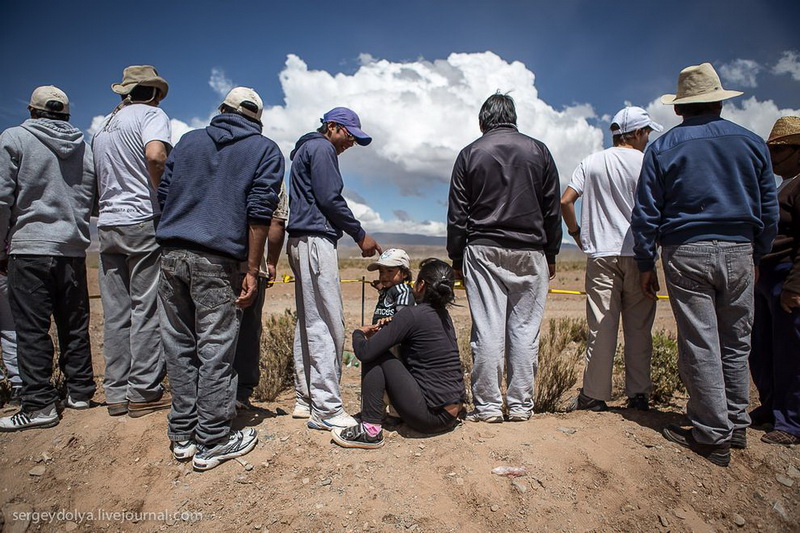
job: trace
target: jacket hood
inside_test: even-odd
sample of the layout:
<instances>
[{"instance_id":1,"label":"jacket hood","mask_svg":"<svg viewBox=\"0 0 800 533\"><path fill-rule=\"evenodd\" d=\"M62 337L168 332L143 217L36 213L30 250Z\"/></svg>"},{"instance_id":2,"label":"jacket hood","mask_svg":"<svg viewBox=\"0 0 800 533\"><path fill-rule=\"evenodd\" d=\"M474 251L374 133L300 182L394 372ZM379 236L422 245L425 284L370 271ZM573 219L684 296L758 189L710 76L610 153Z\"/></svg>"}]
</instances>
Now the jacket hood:
<instances>
[{"instance_id":1,"label":"jacket hood","mask_svg":"<svg viewBox=\"0 0 800 533\"><path fill-rule=\"evenodd\" d=\"M291 151L290 156L290 160L294 160L293 159L296 153L301 147L305 143L312 139L319 138L325 138L323 135L317 132L312 132L304 135L296 142L295 148Z\"/></svg>"},{"instance_id":2,"label":"jacket hood","mask_svg":"<svg viewBox=\"0 0 800 533\"><path fill-rule=\"evenodd\" d=\"M215 143L220 144L228 144L255 135L261 135L262 131L261 125L240 115L233 113L223 113L214 117L211 121L210 125L205 130Z\"/></svg>"},{"instance_id":3,"label":"jacket hood","mask_svg":"<svg viewBox=\"0 0 800 533\"><path fill-rule=\"evenodd\" d=\"M83 145L84 136L82 132L67 122L40 118L41 119L29 119L23 122L21 126L32 134L46 146L57 155L58 159L67 159L79 148Z\"/></svg>"}]
</instances>

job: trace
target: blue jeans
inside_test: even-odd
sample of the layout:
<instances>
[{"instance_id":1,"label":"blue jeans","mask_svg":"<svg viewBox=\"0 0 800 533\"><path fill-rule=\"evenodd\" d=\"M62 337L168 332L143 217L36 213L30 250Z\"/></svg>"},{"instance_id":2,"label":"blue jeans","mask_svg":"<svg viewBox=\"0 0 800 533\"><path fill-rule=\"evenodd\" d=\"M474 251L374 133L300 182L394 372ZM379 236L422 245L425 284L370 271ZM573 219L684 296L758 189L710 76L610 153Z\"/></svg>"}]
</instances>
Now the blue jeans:
<instances>
[{"instance_id":1,"label":"blue jeans","mask_svg":"<svg viewBox=\"0 0 800 533\"><path fill-rule=\"evenodd\" d=\"M160 304L159 309L162 331L162 345L165 353L167 372L172 393L172 408L169 417L168 437L173 441L182 441L192 438L205 445L212 445L228 437L235 412L237 377L233 367L238 333L242 312L235 304L241 285L238 261L212 254L179 249L165 249L162 255L158 293Z\"/></svg>"},{"instance_id":2,"label":"blue jeans","mask_svg":"<svg viewBox=\"0 0 800 533\"><path fill-rule=\"evenodd\" d=\"M679 372L689 394L687 415L693 426L693 435L698 442L706 444L718 444L730 439L732 430L749 427L750 420L746 410L749 402L749 384L748 363L753 315L754 287L754 270L751 244L713 241L663 247L663 261L667 287L678 330Z\"/></svg>"}]
</instances>

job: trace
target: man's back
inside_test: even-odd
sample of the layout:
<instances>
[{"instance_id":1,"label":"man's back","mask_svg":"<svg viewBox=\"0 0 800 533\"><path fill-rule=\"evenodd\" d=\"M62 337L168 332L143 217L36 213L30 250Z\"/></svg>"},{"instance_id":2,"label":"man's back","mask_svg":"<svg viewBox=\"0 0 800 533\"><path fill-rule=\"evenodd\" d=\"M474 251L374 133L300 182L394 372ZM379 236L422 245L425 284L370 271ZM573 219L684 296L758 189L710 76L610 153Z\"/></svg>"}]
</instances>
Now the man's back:
<instances>
[{"instance_id":1,"label":"man's back","mask_svg":"<svg viewBox=\"0 0 800 533\"><path fill-rule=\"evenodd\" d=\"M642 165L643 153L636 149L625 147L612 147L602 151L592 154L583 160L574 173L569 186L582 196L581 227L581 242L584 252L593 257L614 255L633 256L633 237L630 227L631 214L633 209L637 184Z\"/></svg>"},{"instance_id":2,"label":"man's back","mask_svg":"<svg viewBox=\"0 0 800 533\"><path fill-rule=\"evenodd\" d=\"M518 132L516 128L501 126L489 131L461 151L455 164L452 177L448 217L449 232L448 249L454 258L467 242L509 246L515 248L544 248L548 255L556 256L560 242L560 214L558 173L550 152L543 143Z\"/></svg>"},{"instance_id":3,"label":"man's back","mask_svg":"<svg viewBox=\"0 0 800 533\"><path fill-rule=\"evenodd\" d=\"M100 129L92 140L100 194L100 214L98 222L100 226L126 225L147 220L160 213L153 188L149 185L149 176L145 156L145 146L152 141L160 141L169 144L171 135L168 116L160 108L144 104L129 104L104 120Z\"/></svg>"}]
</instances>

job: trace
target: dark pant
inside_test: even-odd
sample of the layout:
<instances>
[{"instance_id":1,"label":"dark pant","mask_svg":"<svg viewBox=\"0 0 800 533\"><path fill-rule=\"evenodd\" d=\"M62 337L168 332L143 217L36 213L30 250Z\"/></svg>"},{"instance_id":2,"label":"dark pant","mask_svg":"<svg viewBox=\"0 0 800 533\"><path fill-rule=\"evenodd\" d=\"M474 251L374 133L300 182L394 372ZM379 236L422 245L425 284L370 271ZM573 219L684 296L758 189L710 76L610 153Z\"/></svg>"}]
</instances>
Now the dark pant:
<instances>
[{"instance_id":1,"label":"dark pant","mask_svg":"<svg viewBox=\"0 0 800 533\"><path fill-rule=\"evenodd\" d=\"M383 401L384 391L388 394L392 405L406 424L413 429L422 433L435 433L451 429L458 421L443 408L430 409L417 382L402 362L387 351L386 353L371 363L362 363L362 420L367 423L380 424L383 416Z\"/></svg>"},{"instance_id":2,"label":"dark pant","mask_svg":"<svg viewBox=\"0 0 800 533\"><path fill-rule=\"evenodd\" d=\"M752 336L752 349L749 360L753 380L758 390L762 407L772 412L775 422L775 428L800 437L800 309L794 308L791 313L785 312L780 306L780 295L786 278L793 264L787 262L774 265L762 265L755 293L755 317Z\"/></svg>"},{"instance_id":3,"label":"dark pant","mask_svg":"<svg viewBox=\"0 0 800 533\"><path fill-rule=\"evenodd\" d=\"M233 367L238 375L238 382L236 398L240 401L245 401L249 400L260 379L260 350L262 327L262 315L265 298L267 279L259 276L256 299L252 305L244 309L241 323Z\"/></svg>"},{"instance_id":4,"label":"dark pant","mask_svg":"<svg viewBox=\"0 0 800 533\"><path fill-rule=\"evenodd\" d=\"M17 331L18 361L22 385L22 406L28 412L49 406L58 400L58 394L51 381L53 366L54 348L49 332L52 316L56 325L60 351L58 364L64 375L68 393L75 400L88 400L92 398L96 388L93 375L89 334L89 302L86 277L85 258L71 257L12 255L9 261L8 277L10 303Z\"/></svg>"}]
</instances>

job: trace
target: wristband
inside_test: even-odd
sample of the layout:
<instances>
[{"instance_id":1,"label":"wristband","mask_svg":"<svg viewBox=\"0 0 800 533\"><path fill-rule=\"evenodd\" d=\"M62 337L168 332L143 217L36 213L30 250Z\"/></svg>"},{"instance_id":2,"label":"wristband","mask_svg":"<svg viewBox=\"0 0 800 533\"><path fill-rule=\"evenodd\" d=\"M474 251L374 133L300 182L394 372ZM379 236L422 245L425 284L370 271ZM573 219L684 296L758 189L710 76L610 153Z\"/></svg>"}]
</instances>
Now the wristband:
<instances>
[{"instance_id":1,"label":"wristband","mask_svg":"<svg viewBox=\"0 0 800 533\"><path fill-rule=\"evenodd\" d=\"M574 237L580 234L581 232L581 228L579 225L576 230L574 232L572 231L568 231L568 235Z\"/></svg>"}]
</instances>

